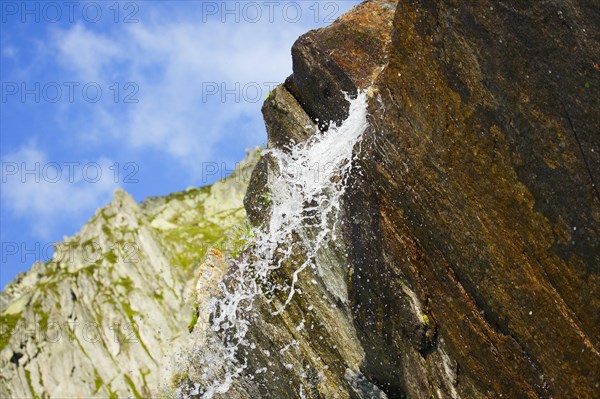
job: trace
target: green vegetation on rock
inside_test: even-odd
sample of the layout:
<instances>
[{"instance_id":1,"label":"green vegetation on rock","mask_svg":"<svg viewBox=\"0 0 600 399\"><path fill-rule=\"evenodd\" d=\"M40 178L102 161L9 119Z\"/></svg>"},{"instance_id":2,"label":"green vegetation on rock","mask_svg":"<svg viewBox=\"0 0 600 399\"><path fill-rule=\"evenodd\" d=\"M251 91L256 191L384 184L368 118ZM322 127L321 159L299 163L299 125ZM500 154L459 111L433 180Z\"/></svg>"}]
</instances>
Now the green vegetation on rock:
<instances>
[{"instance_id":1,"label":"green vegetation on rock","mask_svg":"<svg viewBox=\"0 0 600 399\"><path fill-rule=\"evenodd\" d=\"M18 324L22 314L7 314L3 313L5 314L0 314L0 351L2 351L9 341L12 336L14 331Z\"/></svg>"}]
</instances>

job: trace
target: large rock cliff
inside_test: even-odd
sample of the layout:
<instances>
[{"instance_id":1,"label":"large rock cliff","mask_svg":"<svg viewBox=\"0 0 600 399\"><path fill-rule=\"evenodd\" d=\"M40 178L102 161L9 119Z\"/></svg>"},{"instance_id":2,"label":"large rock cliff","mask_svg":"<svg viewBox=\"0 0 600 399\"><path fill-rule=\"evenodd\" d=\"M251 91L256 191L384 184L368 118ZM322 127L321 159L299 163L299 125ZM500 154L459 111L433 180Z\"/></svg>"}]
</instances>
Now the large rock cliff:
<instances>
[{"instance_id":1,"label":"large rock cliff","mask_svg":"<svg viewBox=\"0 0 600 399\"><path fill-rule=\"evenodd\" d=\"M301 110L324 131L348 116L348 102L341 92L355 94L359 89L369 93L369 125L357 150L356 169L352 172L339 217L347 257L332 258L338 270L347 270L347 305L360 346L334 337L329 345L356 346L358 369L342 355L334 359L355 374L377 386L389 397L429 398L520 397L595 397L600 390L600 200L597 183L600 178L600 100L598 58L600 51L600 9L586 2L495 3L490 1L460 2L426 0L393 2L373 1L356 8L328 28L306 34L293 46L294 73L263 108L271 145L285 149L286 137L295 141L303 138L298 128L285 127L290 118L303 121ZM259 192L269 172L269 159L265 156L257 169L246 202L249 213L260 206ZM307 397L330 397L318 389ZM280 112L280 101L287 103L288 115ZM307 314L299 302L298 314ZM297 396L290 387L285 395Z\"/></svg>"},{"instance_id":2,"label":"large rock cliff","mask_svg":"<svg viewBox=\"0 0 600 399\"><path fill-rule=\"evenodd\" d=\"M354 175L346 210L354 216L348 235L356 277L348 290L353 305L363 304L353 317L363 345L376 349L368 352L362 369L366 376L383 383L386 392L418 398L433 395L445 383L432 373L443 354L452 373L453 397L592 397L598 396L600 380L600 203L597 184L600 177L600 73L598 69L600 9L584 1L522 3L419 1L400 2L396 10L388 64L374 83L375 100L370 102L370 128L366 131L359 163L364 174ZM424 333L416 328L407 311L416 301L427 326Z\"/></svg>"}]
</instances>

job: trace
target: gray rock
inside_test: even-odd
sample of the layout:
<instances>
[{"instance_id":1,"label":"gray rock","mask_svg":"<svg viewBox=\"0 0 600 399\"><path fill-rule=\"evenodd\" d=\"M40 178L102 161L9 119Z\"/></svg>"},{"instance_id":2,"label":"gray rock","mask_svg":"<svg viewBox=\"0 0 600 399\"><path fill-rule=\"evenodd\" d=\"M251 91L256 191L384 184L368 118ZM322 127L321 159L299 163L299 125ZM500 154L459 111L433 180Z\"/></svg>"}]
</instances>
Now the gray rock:
<instances>
[{"instance_id":1,"label":"gray rock","mask_svg":"<svg viewBox=\"0 0 600 399\"><path fill-rule=\"evenodd\" d=\"M250 175L258 158L259 150L253 150L230 177L210 187L190 190L165 197L148 199L139 206L125 191L117 190L111 203L99 210L80 232L61 243L52 260L46 264L36 263L29 271L18 276L0 295L2 327L0 345L0 397L156 397L167 388L174 373L171 360L189 339L188 328L193 316L195 274L208 246L217 246L227 253L234 244L235 229L243 227L245 216L242 201Z\"/></svg>"}]
</instances>

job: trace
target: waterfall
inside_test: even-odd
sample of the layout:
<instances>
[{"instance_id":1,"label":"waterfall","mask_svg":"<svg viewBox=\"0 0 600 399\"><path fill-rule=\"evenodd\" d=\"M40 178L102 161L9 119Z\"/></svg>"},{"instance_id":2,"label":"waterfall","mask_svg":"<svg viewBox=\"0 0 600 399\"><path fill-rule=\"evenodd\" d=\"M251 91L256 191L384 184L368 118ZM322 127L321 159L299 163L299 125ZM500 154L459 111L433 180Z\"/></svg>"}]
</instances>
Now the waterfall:
<instances>
[{"instance_id":1,"label":"waterfall","mask_svg":"<svg viewBox=\"0 0 600 399\"><path fill-rule=\"evenodd\" d=\"M340 210L341 199L344 194L355 154L355 145L359 143L367 125L367 95L363 92L353 99L349 99L349 117L338 126L332 125L327 132L314 134L309 140L295 145L287 151L272 149L264 151L276 162L278 169L277 176L268 182L271 204L270 223L266 227L253 229L248 236L248 255L236 260L227 284L220 285L223 295L211 302L212 322L209 328L214 333L206 337L206 347L187 357L199 356L194 360L202 364L202 387L197 383L193 392L179 393L181 397L202 393L202 397L209 399L218 393L227 392L235 378L247 367L236 359L240 347L251 344L245 339L250 325L249 316L255 298L284 290L286 300L273 314L281 313L294 297L296 284L306 267L317 268L316 253L331 239L335 239L335 228ZM292 255L292 241L298 244L305 256L304 262L296 267L290 283L283 287L274 285L269 280L270 273L282 266L282 261Z\"/></svg>"}]
</instances>

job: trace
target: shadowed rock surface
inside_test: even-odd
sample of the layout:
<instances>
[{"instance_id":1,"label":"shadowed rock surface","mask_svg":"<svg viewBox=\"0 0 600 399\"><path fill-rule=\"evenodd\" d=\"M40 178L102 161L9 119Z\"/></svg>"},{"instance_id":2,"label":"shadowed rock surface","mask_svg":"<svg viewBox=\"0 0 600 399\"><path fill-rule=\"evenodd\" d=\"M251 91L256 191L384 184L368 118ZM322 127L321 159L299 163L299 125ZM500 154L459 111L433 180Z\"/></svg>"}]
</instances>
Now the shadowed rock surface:
<instances>
[{"instance_id":1,"label":"shadowed rock surface","mask_svg":"<svg viewBox=\"0 0 600 399\"><path fill-rule=\"evenodd\" d=\"M348 116L348 103L344 96L344 92L351 97L356 95L357 89L363 89L370 85L374 78L374 74L384 65L391 33L391 23L395 5L393 1L378 1L364 3L341 17L333 24L325 29L311 31L298 39L292 48L293 74L285 81L285 86L296 98L311 118L316 121L321 129L326 129L332 121L337 125Z\"/></svg>"},{"instance_id":2,"label":"shadowed rock surface","mask_svg":"<svg viewBox=\"0 0 600 399\"><path fill-rule=\"evenodd\" d=\"M519 3L428 1L400 1L392 20L371 17L391 8L383 2L371 2L354 9L331 27L302 36L292 49L294 73L285 84L313 120L337 122L347 116L347 103L339 92L365 88L371 84L370 126L361 145L359 164L362 173L354 173L345 208L346 244L351 249L349 294L353 320L366 355L359 370L390 397L595 397L600 388L600 252L599 243L600 201L597 185L600 167L600 99L598 61L600 8L582 1Z\"/></svg>"}]
</instances>

